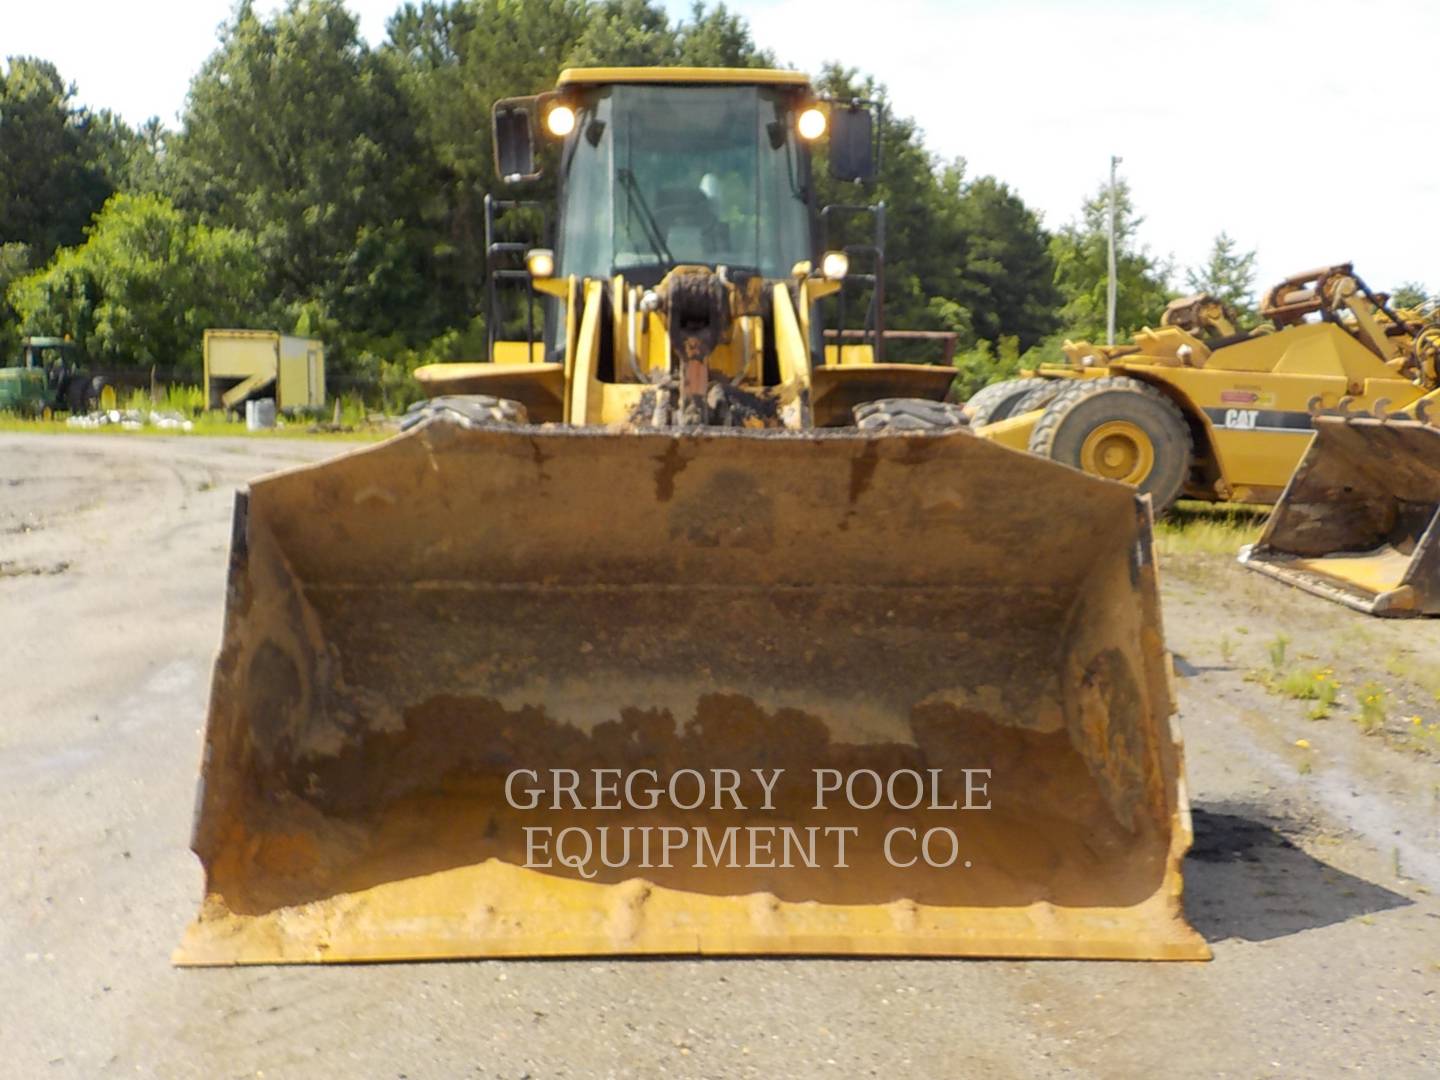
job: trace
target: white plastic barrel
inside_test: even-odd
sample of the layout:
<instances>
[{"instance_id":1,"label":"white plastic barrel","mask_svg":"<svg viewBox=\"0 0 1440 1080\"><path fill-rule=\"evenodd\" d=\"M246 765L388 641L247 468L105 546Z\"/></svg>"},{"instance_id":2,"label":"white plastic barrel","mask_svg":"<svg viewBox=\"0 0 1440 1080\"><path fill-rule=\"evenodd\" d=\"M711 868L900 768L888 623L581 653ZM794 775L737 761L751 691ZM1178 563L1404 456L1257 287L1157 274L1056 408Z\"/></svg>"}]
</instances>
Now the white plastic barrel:
<instances>
[{"instance_id":1,"label":"white plastic barrel","mask_svg":"<svg viewBox=\"0 0 1440 1080\"><path fill-rule=\"evenodd\" d=\"M276 424L276 401L271 398L264 398L246 401L246 422L247 430L253 431L274 428Z\"/></svg>"}]
</instances>

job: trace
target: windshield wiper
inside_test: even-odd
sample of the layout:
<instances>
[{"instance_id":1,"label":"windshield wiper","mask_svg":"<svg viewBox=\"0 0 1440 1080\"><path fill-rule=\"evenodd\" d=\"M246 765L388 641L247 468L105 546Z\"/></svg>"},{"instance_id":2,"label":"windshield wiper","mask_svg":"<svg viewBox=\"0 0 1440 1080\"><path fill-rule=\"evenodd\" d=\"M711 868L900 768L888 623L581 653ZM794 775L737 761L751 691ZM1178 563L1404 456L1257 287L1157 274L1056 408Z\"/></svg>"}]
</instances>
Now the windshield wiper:
<instances>
[{"instance_id":1,"label":"windshield wiper","mask_svg":"<svg viewBox=\"0 0 1440 1080\"><path fill-rule=\"evenodd\" d=\"M655 254L669 266L676 265L676 259L666 244L657 222L641 191L632 171L628 169L618 169L617 176L625 190L630 205L640 218L643 230Z\"/></svg>"}]
</instances>

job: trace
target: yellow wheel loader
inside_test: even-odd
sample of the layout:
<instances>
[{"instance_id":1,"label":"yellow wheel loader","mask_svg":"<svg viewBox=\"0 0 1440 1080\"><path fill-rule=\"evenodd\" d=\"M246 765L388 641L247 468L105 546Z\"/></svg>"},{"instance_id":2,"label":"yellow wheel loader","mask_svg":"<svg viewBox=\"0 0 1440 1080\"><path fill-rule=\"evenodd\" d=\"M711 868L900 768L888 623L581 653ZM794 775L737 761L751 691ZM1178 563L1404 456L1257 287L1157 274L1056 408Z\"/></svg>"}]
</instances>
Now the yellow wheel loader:
<instances>
[{"instance_id":1,"label":"yellow wheel loader","mask_svg":"<svg viewBox=\"0 0 1440 1080\"><path fill-rule=\"evenodd\" d=\"M491 255L522 260L524 312L491 313L498 337L486 362L438 365L416 373L430 397L387 442L256 481L237 497L223 644L216 660L193 845L206 871L206 897L175 958L183 965L595 954L834 954L1201 959L1208 948L1182 917L1180 863L1191 839L1168 658L1163 644L1148 501L1129 488L973 437L944 397L949 370L884 362L885 333L826 335L818 301L842 288L850 267L820 236L810 158L820 144L841 180L868 179L879 152L867 104L820 100L801 74L751 70L566 70L553 91L496 105L493 134L502 178L534 178L544 157L557 170L556 244L532 247L494 232Z\"/></svg>"},{"instance_id":2,"label":"yellow wheel loader","mask_svg":"<svg viewBox=\"0 0 1440 1080\"><path fill-rule=\"evenodd\" d=\"M1209 296L1186 297L1169 305L1158 329L1143 329L1130 344L1115 346L1065 342L1066 364L1042 366L1033 376L984 388L966 404L974 432L981 437L1046 456L1092 474L1138 486L1162 510L1178 499L1275 503L1310 443L1313 413L1342 407L1407 406L1435 387L1436 329L1393 309L1345 264L1300 273L1269 290L1260 309L1269 326L1237 333L1231 313Z\"/></svg>"}]
</instances>

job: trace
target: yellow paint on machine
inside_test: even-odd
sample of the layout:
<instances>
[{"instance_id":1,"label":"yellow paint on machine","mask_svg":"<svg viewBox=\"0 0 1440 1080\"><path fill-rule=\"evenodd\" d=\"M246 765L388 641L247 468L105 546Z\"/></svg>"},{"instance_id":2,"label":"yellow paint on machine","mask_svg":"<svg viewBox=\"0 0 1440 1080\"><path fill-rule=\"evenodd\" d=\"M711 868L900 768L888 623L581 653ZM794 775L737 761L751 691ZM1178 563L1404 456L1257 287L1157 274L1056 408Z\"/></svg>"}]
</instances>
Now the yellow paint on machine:
<instances>
[{"instance_id":1,"label":"yellow paint on machine","mask_svg":"<svg viewBox=\"0 0 1440 1080\"><path fill-rule=\"evenodd\" d=\"M1192 447L1184 482L1171 496L1213 501L1275 503L1310 445L1310 415L1341 406L1360 411L1381 407L1396 411L1408 408L1437 385L1440 329L1412 313L1394 313L1356 277L1349 263L1296 274L1267 292L1260 312L1269 324L1239 334L1220 303L1205 295L1172 302L1158 328L1142 328L1129 343L1104 347L1085 341L1065 343L1066 364L1043 365L1033 373L1039 379L1069 380L1077 386L1105 378L1130 379L1165 396L1183 415ZM1039 409L978 427L976 434L1016 449L1032 449L1031 437L1045 412ZM1068 461L1098 475L1111 476L1100 465L1102 455L1090 454L1088 462Z\"/></svg>"},{"instance_id":2,"label":"yellow paint on machine","mask_svg":"<svg viewBox=\"0 0 1440 1080\"><path fill-rule=\"evenodd\" d=\"M1440 412L1426 408L1431 402L1440 407L1439 390L1412 408L1429 419L1323 416L1315 418L1315 437L1256 543L1241 551L1240 562L1252 569L1366 613L1387 616L1440 615Z\"/></svg>"},{"instance_id":3,"label":"yellow paint on machine","mask_svg":"<svg viewBox=\"0 0 1440 1080\"><path fill-rule=\"evenodd\" d=\"M415 374L429 398L400 435L357 452L257 480L237 498L223 639L214 672L192 846L205 870L205 898L174 959L181 964L287 963L499 956L790 954L1206 959L1210 950L1183 918L1181 866L1192 832L1154 559L1150 502L1131 488L971 436L945 397L955 374L949 363L892 362L934 335L916 332L823 327L820 300L841 291L846 260L823 256L819 206L783 220L768 197L743 210L768 251L758 268L703 220L731 197L691 168L712 144L717 173L736 160L765 162L784 192L811 156L809 81L797 73L677 69L569 70L554 92L496 103L496 167L510 180L539 175L534 136L597 149L658 127L659 110L625 113L625 97L692 104L667 135L700 187L672 193L673 168L636 177L643 154L577 152L559 189L565 228L610 230L609 196L628 184L642 247L581 261L568 231L544 258L526 246L526 303L543 296L539 340L496 342L486 363L431 364ZM698 769L735 775L737 800L596 810L566 802L516 803L507 786L519 769L649 777L663 787ZM856 181L875 173L874 113L862 102L829 109L830 162ZM934 802L817 803L816 776L930 777ZM605 846L659 831L662 855ZM610 120L593 124L600 86L654 83L609 94ZM986 777L986 807L957 809L976 774ZM574 861L576 838L599 840L601 859ZM662 839L690 836L694 846L666 859ZM784 834L780 861L762 837Z\"/></svg>"},{"instance_id":4,"label":"yellow paint on machine","mask_svg":"<svg viewBox=\"0 0 1440 1080\"><path fill-rule=\"evenodd\" d=\"M899 438L851 432L624 432L556 426L506 430L430 425L340 458L256 481L239 507L223 648L216 665L194 846L207 870L206 900L175 959L189 965L518 955L788 953L1196 959L1209 953L1182 915L1180 864L1191 838L1146 508L1130 489L957 433ZM604 826L857 828L844 862L778 868L722 865L603 868L593 881L562 865L530 866L526 827ZM504 797L510 769L655 769L662 781L683 768L784 769L772 809L630 812L516 811ZM813 769L937 772L952 799L969 769L991 769L992 810L977 812L814 810ZM954 826L968 866L898 868L883 849L890 829ZM1015 489L1031 496L979 531L973 509Z\"/></svg>"},{"instance_id":5,"label":"yellow paint on machine","mask_svg":"<svg viewBox=\"0 0 1440 1080\"><path fill-rule=\"evenodd\" d=\"M1152 960L1208 959L1207 947L1191 933L1176 932L1172 898L1158 896L1125 908L1061 908L1042 901L1024 907L966 908L919 905L903 898L881 904L845 905L783 901L766 892L724 897L660 887L638 878L614 885L561 879L493 859L487 863L381 885L264 917L239 916L217 905L191 927L175 959L183 966L336 962L411 961L465 956L510 957L601 955L864 955Z\"/></svg>"}]
</instances>

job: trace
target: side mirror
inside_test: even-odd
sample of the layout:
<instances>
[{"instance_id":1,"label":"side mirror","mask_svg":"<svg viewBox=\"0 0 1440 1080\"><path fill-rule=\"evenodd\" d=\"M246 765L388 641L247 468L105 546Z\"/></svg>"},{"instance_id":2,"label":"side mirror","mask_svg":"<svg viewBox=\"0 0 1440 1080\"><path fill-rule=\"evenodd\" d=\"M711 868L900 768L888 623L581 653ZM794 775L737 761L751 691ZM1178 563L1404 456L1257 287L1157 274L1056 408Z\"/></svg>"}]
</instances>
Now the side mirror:
<instances>
[{"instance_id":1,"label":"side mirror","mask_svg":"<svg viewBox=\"0 0 1440 1080\"><path fill-rule=\"evenodd\" d=\"M512 98L496 101L492 115L495 164L498 177L503 181L510 182L536 179L539 175L536 165L533 129L534 98Z\"/></svg>"},{"instance_id":2,"label":"side mirror","mask_svg":"<svg viewBox=\"0 0 1440 1080\"><path fill-rule=\"evenodd\" d=\"M869 109L857 104L842 104L837 102L831 107L829 156L831 176L840 181L861 182L874 180L877 173L873 114Z\"/></svg>"}]
</instances>

